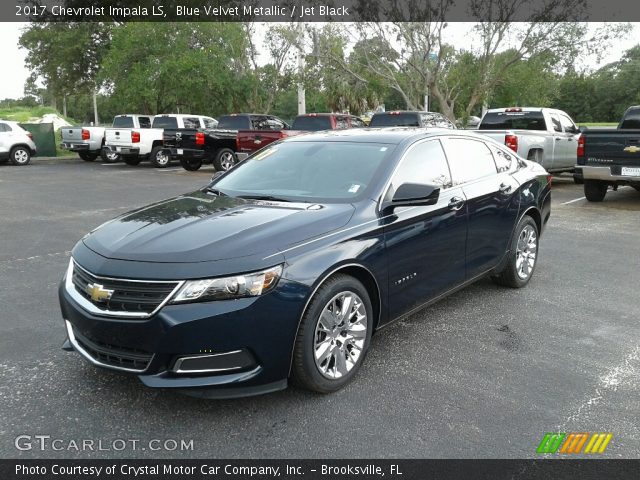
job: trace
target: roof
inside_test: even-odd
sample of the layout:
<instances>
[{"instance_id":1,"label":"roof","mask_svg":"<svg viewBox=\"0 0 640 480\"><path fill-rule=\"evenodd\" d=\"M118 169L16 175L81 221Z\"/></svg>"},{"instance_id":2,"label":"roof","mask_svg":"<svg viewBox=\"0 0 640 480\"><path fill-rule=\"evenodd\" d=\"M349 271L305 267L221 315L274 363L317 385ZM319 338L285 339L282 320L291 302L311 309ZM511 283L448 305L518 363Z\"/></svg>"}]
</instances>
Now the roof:
<instances>
[{"instance_id":1,"label":"roof","mask_svg":"<svg viewBox=\"0 0 640 480\"><path fill-rule=\"evenodd\" d=\"M298 136L290 137L284 141L288 142L337 141L364 143L373 143L398 144L406 140L423 138L438 134L456 132L449 129L439 128L397 127L387 127L385 128L375 128L335 130L310 133Z\"/></svg>"},{"instance_id":2,"label":"roof","mask_svg":"<svg viewBox=\"0 0 640 480\"><path fill-rule=\"evenodd\" d=\"M338 113L322 112L316 113L312 112L310 113L300 114L295 118L302 117L313 117L334 116L338 116L357 117L356 115L344 113Z\"/></svg>"}]
</instances>

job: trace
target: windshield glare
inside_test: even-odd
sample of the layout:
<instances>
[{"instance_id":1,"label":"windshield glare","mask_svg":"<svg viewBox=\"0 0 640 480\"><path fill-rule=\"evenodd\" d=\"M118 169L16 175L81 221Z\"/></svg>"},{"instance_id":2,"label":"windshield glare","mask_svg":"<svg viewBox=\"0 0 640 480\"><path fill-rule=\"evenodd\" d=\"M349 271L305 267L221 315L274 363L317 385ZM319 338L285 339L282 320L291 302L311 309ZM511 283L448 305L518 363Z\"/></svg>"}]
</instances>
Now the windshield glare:
<instances>
[{"instance_id":1,"label":"windshield glare","mask_svg":"<svg viewBox=\"0 0 640 480\"><path fill-rule=\"evenodd\" d=\"M353 201L362 198L384 160L393 147L385 144L337 142L302 142L298 141L269 146L243 162L213 184L214 188L225 194L233 196L269 196L294 201L310 202Z\"/></svg>"}]
</instances>

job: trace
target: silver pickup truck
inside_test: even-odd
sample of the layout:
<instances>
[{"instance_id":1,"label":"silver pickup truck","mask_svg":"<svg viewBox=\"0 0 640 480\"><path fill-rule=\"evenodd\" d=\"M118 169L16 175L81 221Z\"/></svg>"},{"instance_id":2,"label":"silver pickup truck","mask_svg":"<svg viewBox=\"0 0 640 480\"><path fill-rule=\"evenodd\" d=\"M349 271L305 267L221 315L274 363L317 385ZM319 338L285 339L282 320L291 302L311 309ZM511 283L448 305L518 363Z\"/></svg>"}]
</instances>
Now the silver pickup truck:
<instances>
[{"instance_id":1,"label":"silver pickup truck","mask_svg":"<svg viewBox=\"0 0 640 480\"><path fill-rule=\"evenodd\" d=\"M522 107L489 109L483 117L478 127L479 133L484 134L506 145L524 158L540 163L547 171L555 173L562 172L575 172L578 140L580 131L569 115L562 111L548 108ZM575 177L577 184L581 180Z\"/></svg>"},{"instance_id":2,"label":"silver pickup truck","mask_svg":"<svg viewBox=\"0 0 640 480\"><path fill-rule=\"evenodd\" d=\"M91 126L78 126L74 127L63 127L61 130L61 142L60 147L67 150L73 151L78 153L79 157L86 161L95 161L100 155L105 162L114 162L119 161L120 155L116 152L112 152L104 149L105 143L105 127ZM125 114L116 116L113 121L112 127L121 128L150 128L153 116L145 115Z\"/></svg>"}]
</instances>

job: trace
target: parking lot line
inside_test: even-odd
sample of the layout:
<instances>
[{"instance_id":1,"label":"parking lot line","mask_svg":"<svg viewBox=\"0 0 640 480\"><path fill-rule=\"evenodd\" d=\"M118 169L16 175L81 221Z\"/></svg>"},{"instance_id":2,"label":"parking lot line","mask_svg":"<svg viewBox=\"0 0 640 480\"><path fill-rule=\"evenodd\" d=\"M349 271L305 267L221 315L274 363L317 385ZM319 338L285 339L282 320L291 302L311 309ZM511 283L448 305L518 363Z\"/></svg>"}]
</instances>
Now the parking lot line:
<instances>
[{"instance_id":1,"label":"parking lot line","mask_svg":"<svg viewBox=\"0 0 640 480\"><path fill-rule=\"evenodd\" d=\"M116 163L101 163L102 166L113 166L118 165L117 161Z\"/></svg>"},{"instance_id":2,"label":"parking lot line","mask_svg":"<svg viewBox=\"0 0 640 480\"><path fill-rule=\"evenodd\" d=\"M181 168L173 168L171 169L156 169L155 171L159 173L174 172L178 171L182 171L185 169Z\"/></svg>"},{"instance_id":3,"label":"parking lot line","mask_svg":"<svg viewBox=\"0 0 640 480\"><path fill-rule=\"evenodd\" d=\"M587 198L584 196L565 202L563 202L562 205L565 205L573 203Z\"/></svg>"}]
</instances>

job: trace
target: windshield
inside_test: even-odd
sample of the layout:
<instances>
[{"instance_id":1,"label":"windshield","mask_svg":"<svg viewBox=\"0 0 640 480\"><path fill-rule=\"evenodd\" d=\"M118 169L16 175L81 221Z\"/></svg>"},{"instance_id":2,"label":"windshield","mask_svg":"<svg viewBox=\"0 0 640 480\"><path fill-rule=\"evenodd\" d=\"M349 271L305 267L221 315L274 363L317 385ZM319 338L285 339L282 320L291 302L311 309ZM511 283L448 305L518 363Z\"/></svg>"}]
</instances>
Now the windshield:
<instances>
[{"instance_id":1,"label":"windshield","mask_svg":"<svg viewBox=\"0 0 640 480\"><path fill-rule=\"evenodd\" d=\"M640 108L636 109L630 109L624 117L622 122L618 128L621 129L640 129Z\"/></svg>"},{"instance_id":2,"label":"windshield","mask_svg":"<svg viewBox=\"0 0 640 480\"><path fill-rule=\"evenodd\" d=\"M248 116L225 115L219 118L219 122L217 126L218 129L227 130L235 130L250 129L249 118Z\"/></svg>"},{"instance_id":3,"label":"windshield","mask_svg":"<svg viewBox=\"0 0 640 480\"><path fill-rule=\"evenodd\" d=\"M542 112L490 112L486 113L479 126L479 130L546 130L546 124Z\"/></svg>"},{"instance_id":4,"label":"windshield","mask_svg":"<svg viewBox=\"0 0 640 480\"><path fill-rule=\"evenodd\" d=\"M350 202L362 198L384 160L393 149L393 145L366 143L334 142L311 141L307 142L296 141L283 143L267 147L240 164L213 184L215 189L226 195L249 197L272 197L291 201L314 202Z\"/></svg>"},{"instance_id":5,"label":"windshield","mask_svg":"<svg viewBox=\"0 0 640 480\"><path fill-rule=\"evenodd\" d=\"M293 130L310 131L316 131L327 130L331 129L331 124L329 116L298 116L294 121L292 127Z\"/></svg>"},{"instance_id":6,"label":"windshield","mask_svg":"<svg viewBox=\"0 0 640 480\"><path fill-rule=\"evenodd\" d=\"M166 117L163 116L159 117L155 117L153 121L153 128L157 128L176 129L178 128L177 119L174 117Z\"/></svg>"},{"instance_id":7,"label":"windshield","mask_svg":"<svg viewBox=\"0 0 640 480\"><path fill-rule=\"evenodd\" d=\"M415 113L378 113L373 116L370 123L370 127L404 126L409 127L416 127L420 126L419 115Z\"/></svg>"}]
</instances>

